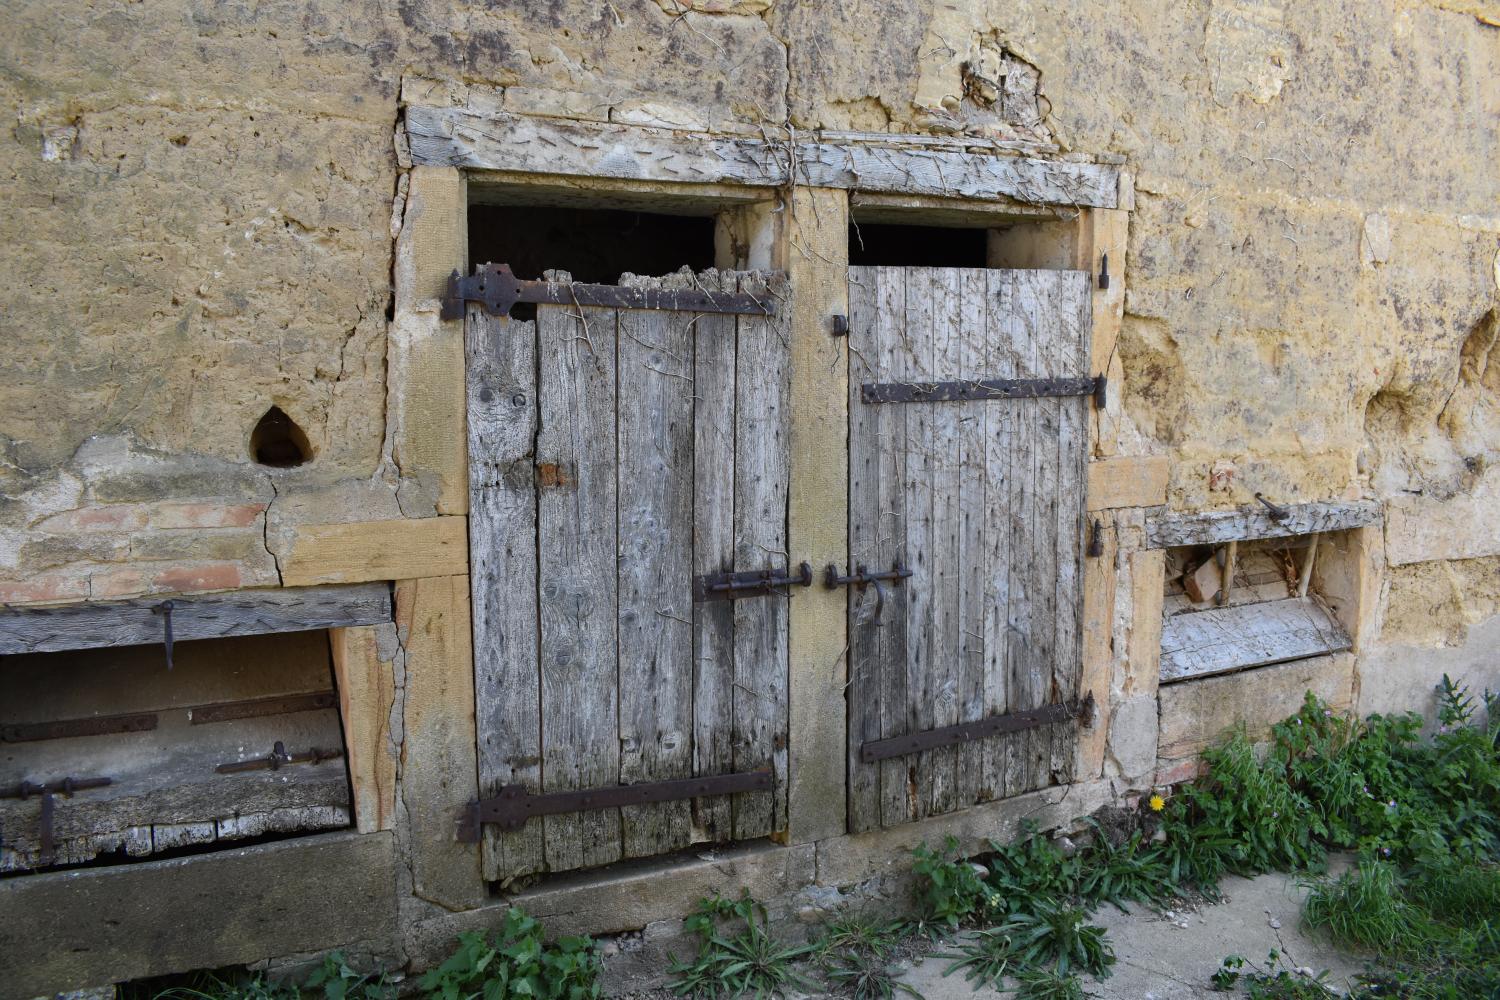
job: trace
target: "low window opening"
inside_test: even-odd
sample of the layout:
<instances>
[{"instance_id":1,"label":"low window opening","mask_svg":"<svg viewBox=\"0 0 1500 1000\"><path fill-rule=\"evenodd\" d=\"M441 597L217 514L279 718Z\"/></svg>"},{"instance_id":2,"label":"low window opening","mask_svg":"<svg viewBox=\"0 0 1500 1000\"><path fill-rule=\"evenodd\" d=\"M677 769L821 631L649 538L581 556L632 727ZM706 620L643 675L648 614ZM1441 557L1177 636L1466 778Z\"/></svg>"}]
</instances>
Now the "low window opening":
<instances>
[{"instance_id":1,"label":"low window opening","mask_svg":"<svg viewBox=\"0 0 1500 1000\"><path fill-rule=\"evenodd\" d=\"M625 272L651 276L668 274L686 266L698 271L715 265L715 221L712 215L676 215L632 210L524 205L472 204L468 211L469 260L476 266L486 263L507 263L518 279L541 279L546 270L566 270L577 283L615 284ZM519 303L511 311L512 318L531 319L535 317L535 304Z\"/></svg>"},{"instance_id":2,"label":"low window opening","mask_svg":"<svg viewBox=\"0 0 1500 1000\"><path fill-rule=\"evenodd\" d=\"M313 449L304 431L278 406L272 405L253 428L250 439L251 456L257 464L274 468L290 468L303 465L313 457Z\"/></svg>"},{"instance_id":3,"label":"low window opening","mask_svg":"<svg viewBox=\"0 0 1500 1000\"><path fill-rule=\"evenodd\" d=\"M1320 592L1319 555L1332 555L1331 536L1307 535L1171 548L1166 551L1160 679L1163 684L1322 655L1350 648L1350 637Z\"/></svg>"},{"instance_id":4,"label":"low window opening","mask_svg":"<svg viewBox=\"0 0 1500 1000\"><path fill-rule=\"evenodd\" d=\"M162 644L0 656L9 695L0 710L0 877L75 866L117 864L205 851L350 826L352 814L349 776L328 631L315 630L176 642L170 671ZM53 791L50 805L39 786Z\"/></svg>"},{"instance_id":5,"label":"low window opening","mask_svg":"<svg viewBox=\"0 0 1500 1000\"><path fill-rule=\"evenodd\" d=\"M855 222L850 225L848 239L849 264L854 265L916 267L955 267L982 268L988 266L988 229L982 228L948 227Z\"/></svg>"}]
</instances>

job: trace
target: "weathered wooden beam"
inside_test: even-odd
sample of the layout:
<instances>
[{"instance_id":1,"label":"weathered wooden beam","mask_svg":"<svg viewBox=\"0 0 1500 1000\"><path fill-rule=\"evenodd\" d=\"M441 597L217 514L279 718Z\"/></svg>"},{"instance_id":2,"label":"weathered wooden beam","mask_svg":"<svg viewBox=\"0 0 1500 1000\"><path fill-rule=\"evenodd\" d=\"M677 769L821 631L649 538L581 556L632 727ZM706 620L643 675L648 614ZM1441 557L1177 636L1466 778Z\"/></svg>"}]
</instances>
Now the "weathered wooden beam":
<instances>
[{"instance_id":1,"label":"weathered wooden beam","mask_svg":"<svg viewBox=\"0 0 1500 1000\"><path fill-rule=\"evenodd\" d=\"M1157 548L1281 537L1351 529L1372 523L1380 517L1380 505L1373 501L1343 502L1332 501L1285 505L1286 516L1278 520L1264 507L1190 514L1162 513L1148 518L1146 524L1147 547Z\"/></svg>"},{"instance_id":2,"label":"weathered wooden beam","mask_svg":"<svg viewBox=\"0 0 1500 1000\"><path fill-rule=\"evenodd\" d=\"M1161 683L1315 656L1350 648L1350 637L1319 599L1311 596L1183 613L1167 618L1162 626Z\"/></svg>"},{"instance_id":3,"label":"weathered wooden beam","mask_svg":"<svg viewBox=\"0 0 1500 1000\"><path fill-rule=\"evenodd\" d=\"M281 557L283 583L288 586L360 583L368 581L416 579L465 574L468 570L467 518L459 515L360 522L300 525L295 528L289 551Z\"/></svg>"},{"instance_id":4,"label":"weathered wooden beam","mask_svg":"<svg viewBox=\"0 0 1500 1000\"><path fill-rule=\"evenodd\" d=\"M390 590L385 584L254 590L186 597L172 596L171 624L174 641L179 641L373 624L392 621ZM169 595L118 602L78 604L65 606L0 609L0 655L162 643L165 637L165 617L158 609Z\"/></svg>"},{"instance_id":5,"label":"weathered wooden beam","mask_svg":"<svg viewBox=\"0 0 1500 1000\"><path fill-rule=\"evenodd\" d=\"M1092 461L1088 464L1087 505L1089 511L1100 511L1114 508L1158 506L1165 504L1171 460L1166 456L1125 456Z\"/></svg>"},{"instance_id":6,"label":"weathered wooden beam","mask_svg":"<svg viewBox=\"0 0 1500 1000\"><path fill-rule=\"evenodd\" d=\"M1044 204L1112 208L1118 204L1118 166L970 153L957 144L951 149L895 144L896 136L872 135L858 139L840 136L840 142L806 141L779 142L620 125L471 112L465 109L413 106L406 109L406 126L414 164L472 169L639 180L780 187L790 183L811 187L937 195L987 200L1003 197Z\"/></svg>"}]
</instances>

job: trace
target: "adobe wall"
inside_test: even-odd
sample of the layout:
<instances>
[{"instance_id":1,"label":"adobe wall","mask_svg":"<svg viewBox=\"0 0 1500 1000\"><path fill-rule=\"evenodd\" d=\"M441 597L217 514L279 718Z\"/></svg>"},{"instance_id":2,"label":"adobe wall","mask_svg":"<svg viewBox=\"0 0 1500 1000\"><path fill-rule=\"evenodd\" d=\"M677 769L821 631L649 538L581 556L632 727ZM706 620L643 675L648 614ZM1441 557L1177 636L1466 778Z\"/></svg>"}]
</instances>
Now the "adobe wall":
<instances>
[{"instance_id":1,"label":"adobe wall","mask_svg":"<svg viewBox=\"0 0 1500 1000\"><path fill-rule=\"evenodd\" d=\"M1122 390L1098 436L1097 455L1165 458L1167 507L1194 511L1247 504L1258 490L1282 502L1370 498L1384 503L1384 523L1364 530L1347 591L1361 595L1356 655L1313 681L1364 711L1415 707L1444 669L1500 687L1491 639L1500 620L1500 353L1494 352L1500 287L1500 8L1494 0L1072 2L699 0L294 2L45 2L16 4L0 42L0 97L15 116L0 145L9 198L0 226L7 279L0 292L0 604L50 603L360 578L436 580L407 598L463 635L463 440L441 432L463 408L448 386L461 361L430 312L403 301L462 263L462 247L428 238L461 227L463 191L454 174L413 169L404 147L403 101L777 138L822 129L1056 142L1059 153L1112 159L1135 179L1123 268L1124 312L1111 373ZM1126 792L1156 782L1161 563L1141 541L1142 510L1107 515L1109 574L1094 581L1099 691L1108 694L1092 770ZM392 733L441 744L430 760L461 759L474 734L427 710L454 697L470 664L451 640L400 648L391 698L425 729ZM397 878L439 916L473 905L473 858L396 818ZM297 470L269 471L248 461L250 428L275 403L304 427L317 457ZM420 534L330 528L330 524L421 522ZM1305 688L1303 675L1280 671L1276 698ZM415 790L391 812L408 818L428 805ZM419 669L434 644L445 670ZM1250 689L1223 703L1268 703Z\"/></svg>"}]
</instances>

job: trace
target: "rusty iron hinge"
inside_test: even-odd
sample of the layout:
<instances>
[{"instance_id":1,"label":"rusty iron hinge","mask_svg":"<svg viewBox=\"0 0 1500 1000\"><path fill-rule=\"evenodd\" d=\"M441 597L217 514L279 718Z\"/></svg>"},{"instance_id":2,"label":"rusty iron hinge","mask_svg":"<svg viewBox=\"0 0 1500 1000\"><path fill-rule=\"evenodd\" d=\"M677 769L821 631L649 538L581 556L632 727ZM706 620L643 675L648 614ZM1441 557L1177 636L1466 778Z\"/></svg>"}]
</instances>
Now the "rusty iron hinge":
<instances>
[{"instance_id":1,"label":"rusty iron hinge","mask_svg":"<svg viewBox=\"0 0 1500 1000\"><path fill-rule=\"evenodd\" d=\"M55 859L54 820L55 796L59 794L70 797L76 792L111 785L114 779L108 777L85 777L79 778L70 776L57 781L42 783L21 782L17 785L0 789L0 798L13 798L25 800L33 796L40 796L39 835L39 850L38 867L49 867Z\"/></svg>"},{"instance_id":2,"label":"rusty iron hinge","mask_svg":"<svg viewBox=\"0 0 1500 1000\"><path fill-rule=\"evenodd\" d=\"M769 767L748 772L549 793L533 793L520 785L504 785L495 796L481 799L467 806L459 816L457 840L470 843L479 841L481 825L494 824L505 830L518 830L532 817L599 809L640 805L707 796L773 790L775 777Z\"/></svg>"},{"instance_id":3,"label":"rusty iron hinge","mask_svg":"<svg viewBox=\"0 0 1500 1000\"><path fill-rule=\"evenodd\" d=\"M865 383L861 385L860 398L866 404L941 402L960 402L1092 395L1097 406L1102 406L1106 382L1104 376L1035 379L981 379L913 382Z\"/></svg>"},{"instance_id":4,"label":"rusty iron hinge","mask_svg":"<svg viewBox=\"0 0 1500 1000\"><path fill-rule=\"evenodd\" d=\"M781 593L789 594L788 588L792 586L810 587L814 579L810 564L804 561L799 566L796 574L780 573L771 569L756 571L725 572L694 577L694 601L698 603L714 601L735 600Z\"/></svg>"},{"instance_id":5,"label":"rusty iron hinge","mask_svg":"<svg viewBox=\"0 0 1500 1000\"><path fill-rule=\"evenodd\" d=\"M243 700L239 701L196 706L189 710L191 724L197 725L334 708L337 704L337 694L333 690L315 693Z\"/></svg>"},{"instance_id":6,"label":"rusty iron hinge","mask_svg":"<svg viewBox=\"0 0 1500 1000\"><path fill-rule=\"evenodd\" d=\"M16 723L0 725L0 743L13 743L150 731L158 727L158 716L154 712L91 717L35 723Z\"/></svg>"},{"instance_id":7,"label":"rusty iron hinge","mask_svg":"<svg viewBox=\"0 0 1500 1000\"><path fill-rule=\"evenodd\" d=\"M278 740L274 743L271 753L264 757L226 763L218 765L215 770L221 774L239 773L257 770L276 770L285 765L304 763L316 765L325 761L344 757L343 749L323 749L315 747L295 754L287 751L283 742Z\"/></svg>"},{"instance_id":8,"label":"rusty iron hinge","mask_svg":"<svg viewBox=\"0 0 1500 1000\"><path fill-rule=\"evenodd\" d=\"M774 314L774 303L745 293L714 292L701 289L633 288L624 286L517 279L508 264L490 264L478 266L474 275L465 277L455 270L449 277L439 316L445 320L463 319L466 302L478 302L492 315L506 315L517 302L542 304L740 314L766 316Z\"/></svg>"},{"instance_id":9,"label":"rusty iron hinge","mask_svg":"<svg viewBox=\"0 0 1500 1000\"><path fill-rule=\"evenodd\" d=\"M1092 725L1095 702L1090 692L1086 698L1050 704L1036 709L1013 712L967 723L864 743L860 750L861 760L866 763L1027 729L1078 718L1085 727Z\"/></svg>"}]
</instances>

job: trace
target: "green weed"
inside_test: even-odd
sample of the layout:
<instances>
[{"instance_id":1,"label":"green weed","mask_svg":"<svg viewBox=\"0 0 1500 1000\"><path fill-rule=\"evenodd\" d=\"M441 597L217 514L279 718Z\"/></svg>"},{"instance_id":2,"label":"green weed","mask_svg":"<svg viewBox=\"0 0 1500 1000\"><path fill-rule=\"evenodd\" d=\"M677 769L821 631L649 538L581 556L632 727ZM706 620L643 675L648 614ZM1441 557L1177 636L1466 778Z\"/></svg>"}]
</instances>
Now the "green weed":
<instances>
[{"instance_id":1,"label":"green weed","mask_svg":"<svg viewBox=\"0 0 1500 1000\"><path fill-rule=\"evenodd\" d=\"M1325 929L1333 940L1343 945L1395 955L1408 954L1427 945L1433 937L1431 925L1419 908L1407 902L1402 891L1401 878L1394 864L1364 854L1360 859L1357 870L1344 873L1335 879L1324 879L1314 882L1304 905L1303 918L1312 927Z\"/></svg>"},{"instance_id":2,"label":"green weed","mask_svg":"<svg viewBox=\"0 0 1500 1000\"><path fill-rule=\"evenodd\" d=\"M979 866L967 860L955 857L959 845L955 838L948 837L942 853L934 852L924 843L913 851L913 872L917 877L924 924L940 933L952 933L976 914L996 908L999 904L995 891L985 882Z\"/></svg>"},{"instance_id":3,"label":"green weed","mask_svg":"<svg viewBox=\"0 0 1500 1000\"><path fill-rule=\"evenodd\" d=\"M1327 982L1328 973L1324 971L1310 976L1293 968L1279 950L1269 951L1265 965L1259 965L1238 955L1230 955L1224 959L1219 970L1211 977L1211 983L1218 991L1231 991L1242 985L1251 1000L1325 1000L1339 995Z\"/></svg>"},{"instance_id":4,"label":"green weed","mask_svg":"<svg viewBox=\"0 0 1500 1000\"><path fill-rule=\"evenodd\" d=\"M525 997L534 1000L591 1000L600 996L598 977L600 965L593 941L587 938L564 937L551 944L544 942L542 925L516 908L510 908L496 937L488 940L481 934L473 931L460 935L458 947L448 959L422 977L419 987L435 1000L501 1000L508 997Z\"/></svg>"},{"instance_id":5,"label":"green weed","mask_svg":"<svg viewBox=\"0 0 1500 1000\"><path fill-rule=\"evenodd\" d=\"M746 893L736 900L717 896L702 899L692 914L684 920L684 928L698 938L698 953L692 961L674 961L669 971L677 978L669 985L679 994L696 997L731 998L750 996L758 1000L784 996L788 991L814 988L811 979L796 966L798 961L818 951L815 945L792 946L777 941L770 933L765 908Z\"/></svg>"},{"instance_id":6,"label":"green weed","mask_svg":"<svg viewBox=\"0 0 1500 1000\"><path fill-rule=\"evenodd\" d=\"M1086 992L1080 979L1076 974L1063 974L1044 968L1022 970L1016 975L1017 983L1013 990L1019 1000L1083 1000L1093 995Z\"/></svg>"}]
</instances>

